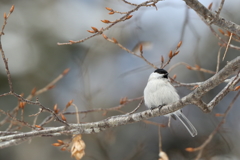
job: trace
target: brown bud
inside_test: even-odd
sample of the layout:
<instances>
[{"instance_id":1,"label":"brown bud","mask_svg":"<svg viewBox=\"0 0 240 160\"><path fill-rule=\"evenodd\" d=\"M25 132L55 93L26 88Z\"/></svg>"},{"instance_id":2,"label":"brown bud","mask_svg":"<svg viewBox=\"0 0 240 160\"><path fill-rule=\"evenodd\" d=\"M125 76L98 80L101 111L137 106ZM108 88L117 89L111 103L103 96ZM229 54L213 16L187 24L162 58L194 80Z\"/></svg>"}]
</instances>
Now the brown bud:
<instances>
[{"instance_id":1,"label":"brown bud","mask_svg":"<svg viewBox=\"0 0 240 160\"><path fill-rule=\"evenodd\" d=\"M61 140L56 140L59 142L57 143L63 144L65 143Z\"/></svg>"},{"instance_id":2,"label":"brown bud","mask_svg":"<svg viewBox=\"0 0 240 160\"><path fill-rule=\"evenodd\" d=\"M76 43L72 40L69 40L70 43Z\"/></svg>"},{"instance_id":3,"label":"brown bud","mask_svg":"<svg viewBox=\"0 0 240 160\"><path fill-rule=\"evenodd\" d=\"M111 23L111 21L107 20L100 20L104 23Z\"/></svg>"},{"instance_id":4,"label":"brown bud","mask_svg":"<svg viewBox=\"0 0 240 160\"><path fill-rule=\"evenodd\" d=\"M3 16L6 21L7 17L7 16L5 12L4 11L4 16Z\"/></svg>"},{"instance_id":5,"label":"brown bud","mask_svg":"<svg viewBox=\"0 0 240 160\"><path fill-rule=\"evenodd\" d=\"M108 39L108 37L104 34L101 35L106 39Z\"/></svg>"},{"instance_id":6,"label":"brown bud","mask_svg":"<svg viewBox=\"0 0 240 160\"><path fill-rule=\"evenodd\" d=\"M68 148L66 147L62 147L61 150L64 151Z\"/></svg>"},{"instance_id":7,"label":"brown bud","mask_svg":"<svg viewBox=\"0 0 240 160\"><path fill-rule=\"evenodd\" d=\"M161 63L164 63L164 58L165 57L161 56Z\"/></svg>"},{"instance_id":8,"label":"brown bud","mask_svg":"<svg viewBox=\"0 0 240 160\"><path fill-rule=\"evenodd\" d=\"M91 30L86 30L90 33L95 33L95 31Z\"/></svg>"},{"instance_id":9,"label":"brown bud","mask_svg":"<svg viewBox=\"0 0 240 160\"><path fill-rule=\"evenodd\" d=\"M128 100L128 98L126 97L122 98L120 100L120 105L121 105L125 104Z\"/></svg>"},{"instance_id":10,"label":"brown bud","mask_svg":"<svg viewBox=\"0 0 240 160\"><path fill-rule=\"evenodd\" d=\"M181 51L177 51L172 55L175 56Z\"/></svg>"},{"instance_id":11,"label":"brown bud","mask_svg":"<svg viewBox=\"0 0 240 160\"><path fill-rule=\"evenodd\" d=\"M52 145L57 147L62 145L63 144L57 143L53 143Z\"/></svg>"},{"instance_id":12,"label":"brown bud","mask_svg":"<svg viewBox=\"0 0 240 160\"><path fill-rule=\"evenodd\" d=\"M228 31L227 30L227 34L229 37L232 33Z\"/></svg>"},{"instance_id":13,"label":"brown bud","mask_svg":"<svg viewBox=\"0 0 240 160\"><path fill-rule=\"evenodd\" d=\"M41 126L37 125L35 125L36 128L40 128L42 131L43 128Z\"/></svg>"},{"instance_id":14,"label":"brown bud","mask_svg":"<svg viewBox=\"0 0 240 160\"><path fill-rule=\"evenodd\" d=\"M172 58L173 57L172 52L171 50L168 55L169 58Z\"/></svg>"},{"instance_id":15,"label":"brown bud","mask_svg":"<svg viewBox=\"0 0 240 160\"><path fill-rule=\"evenodd\" d=\"M61 118L63 121L67 121L66 117L62 114L61 113Z\"/></svg>"},{"instance_id":16,"label":"brown bud","mask_svg":"<svg viewBox=\"0 0 240 160\"><path fill-rule=\"evenodd\" d=\"M221 29L220 28L218 29L220 33L224 35L226 33Z\"/></svg>"},{"instance_id":17,"label":"brown bud","mask_svg":"<svg viewBox=\"0 0 240 160\"><path fill-rule=\"evenodd\" d=\"M66 108L67 108L72 105L73 101L74 100L71 100L67 103Z\"/></svg>"},{"instance_id":18,"label":"brown bud","mask_svg":"<svg viewBox=\"0 0 240 160\"><path fill-rule=\"evenodd\" d=\"M26 102L19 102L19 108L24 109L25 105L26 105Z\"/></svg>"},{"instance_id":19,"label":"brown bud","mask_svg":"<svg viewBox=\"0 0 240 160\"><path fill-rule=\"evenodd\" d=\"M57 115L58 108L58 105L56 103L54 106L54 111Z\"/></svg>"},{"instance_id":20,"label":"brown bud","mask_svg":"<svg viewBox=\"0 0 240 160\"><path fill-rule=\"evenodd\" d=\"M198 70L200 70L201 67L199 65L195 64L195 68Z\"/></svg>"},{"instance_id":21,"label":"brown bud","mask_svg":"<svg viewBox=\"0 0 240 160\"><path fill-rule=\"evenodd\" d=\"M113 11L114 10L108 7L104 7L109 11Z\"/></svg>"},{"instance_id":22,"label":"brown bud","mask_svg":"<svg viewBox=\"0 0 240 160\"><path fill-rule=\"evenodd\" d=\"M209 4L208 9L211 10L213 3L213 2Z\"/></svg>"},{"instance_id":23,"label":"brown bud","mask_svg":"<svg viewBox=\"0 0 240 160\"><path fill-rule=\"evenodd\" d=\"M177 49L181 47L182 43L182 41L180 41L177 46Z\"/></svg>"},{"instance_id":24,"label":"brown bud","mask_svg":"<svg viewBox=\"0 0 240 160\"><path fill-rule=\"evenodd\" d=\"M15 7L14 6L13 4L10 9L10 13L12 13L13 12Z\"/></svg>"},{"instance_id":25,"label":"brown bud","mask_svg":"<svg viewBox=\"0 0 240 160\"><path fill-rule=\"evenodd\" d=\"M33 97L36 93L36 87L34 87L31 92L31 94Z\"/></svg>"},{"instance_id":26,"label":"brown bud","mask_svg":"<svg viewBox=\"0 0 240 160\"><path fill-rule=\"evenodd\" d=\"M173 76L174 81L176 79L177 75L175 73Z\"/></svg>"},{"instance_id":27,"label":"brown bud","mask_svg":"<svg viewBox=\"0 0 240 160\"><path fill-rule=\"evenodd\" d=\"M90 27L96 32L98 32L98 29L95 27Z\"/></svg>"},{"instance_id":28,"label":"brown bud","mask_svg":"<svg viewBox=\"0 0 240 160\"><path fill-rule=\"evenodd\" d=\"M118 41L114 38L112 38L112 39L114 43L118 43Z\"/></svg>"},{"instance_id":29,"label":"brown bud","mask_svg":"<svg viewBox=\"0 0 240 160\"><path fill-rule=\"evenodd\" d=\"M65 69L62 73L62 75L66 75L70 70L70 68Z\"/></svg>"},{"instance_id":30,"label":"brown bud","mask_svg":"<svg viewBox=\"0 0 240 160\"><path fill-rule=\"evenodd\" d=\"M114 14L116 12L109 12L110 15Z\"/></svg>"},{"instance_id":31,"label":"brown bud","mask_svg":"<svg viewBox=\"0 0 240 160\"><path fill-rule=\"evenodd\" d=\"M184 149L189 152L192 152L196 150L193 148L189 148L191 147Z\"/></svg>"},{"instance_id":32,"label":"brown bud","mask_svg":"<svg viewBox=\"0 0 240 160\"><path fill-rule=\"evenodd\" d=\"M51 85L50 87L49 85L47 89L49 90L54 88L55 86L56 85Z\"/></svg>"},{"instance_id":33,"label":"brown bud","mask_svg":"<svg viewBox=\"0 0 240 160\"><path fill-rule=\"evenodd\" d=\"M143 46L144 45L140 44L140 48L139 49L142 54L143 51Z\"/></svg>"},{"instance_id":34,"label":"brown bud","mask_svg":"<svg viewBox=\"0 0 240 160\"><path fill-rule=\"evenodd\" d=\"M223 117L224 115L225 114L217 113L214 115L217 117Z\"/></svg>"},{"instance_id":35,"label":"brown bud","mask_svg":"<svg viewBox=\"0 0 240 160\"><path fill-rule=\"evenodd\" d=\"M127 19L130 19L133 15L129 15L125 18Z\"/></svg>"},{"instance_id":36,"label":"brown bud","mask_svg":"<svg viewBox=\"0 0 240 160\"><path fill-rule=\"evenodd\" d=\"M192 67L188 65L186 65L186 68L190 70L192 70Z\"/></svg>"},{"instance_id":37,"label":"brown bud","mask_svg":"<svg viewBox=\"0 0 240 160\"><path fill-rule=\"evenodd\" d=\"M240 86L236 86L234 90L234 91L238 91L240 88Z\"/></svg>"}]
</instances>

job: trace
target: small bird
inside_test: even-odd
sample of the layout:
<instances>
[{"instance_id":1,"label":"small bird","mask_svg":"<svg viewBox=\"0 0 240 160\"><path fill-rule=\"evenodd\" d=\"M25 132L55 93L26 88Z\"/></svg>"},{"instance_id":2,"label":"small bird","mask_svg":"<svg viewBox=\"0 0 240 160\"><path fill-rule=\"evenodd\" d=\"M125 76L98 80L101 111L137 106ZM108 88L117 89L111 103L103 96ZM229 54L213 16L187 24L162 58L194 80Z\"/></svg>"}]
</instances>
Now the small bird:
<instances>
[{"instance_id":1,"label":"small bird","mask_svg":"<svg viewBox=\"0 0 240 160\"><path fill-rule=\"evenodd\" d=\"M144 90L144 100L145 104L149 109L153 109L157 107L166 105L171 104L179 100L180 98L174 86L172 86L168 77L168 73L166 70L162 69L157 69L152 73L151 73L149 77L148 82ZM176 117L181 121L191 135L193 137L197 135L197 131L190 121L182 114L181 110L178 110L174 112L163 116L170 116L175 119L176 119Z\"/></svg>"}]
</instances>

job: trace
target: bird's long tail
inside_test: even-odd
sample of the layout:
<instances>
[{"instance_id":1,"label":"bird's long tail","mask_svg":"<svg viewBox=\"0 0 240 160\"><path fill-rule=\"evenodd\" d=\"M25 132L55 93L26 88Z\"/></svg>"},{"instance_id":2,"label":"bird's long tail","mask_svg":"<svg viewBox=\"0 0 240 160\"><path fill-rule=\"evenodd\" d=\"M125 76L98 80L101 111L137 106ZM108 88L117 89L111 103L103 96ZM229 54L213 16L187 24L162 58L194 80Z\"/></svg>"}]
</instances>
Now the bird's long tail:
<instances>
[{"instance_id":1,"label":"bird's long tail","mask_svg":"<svg viewBox=\"0 0 240 160\"><path fill-rule=\"evenodd\" d=\"M184 114L181 114L183 113L179 110L175 112L172 113L183 123L183 124L191 135L193 137L197 135L197 131L193 125L187 118Z\"/></svg>"}]
</instances>

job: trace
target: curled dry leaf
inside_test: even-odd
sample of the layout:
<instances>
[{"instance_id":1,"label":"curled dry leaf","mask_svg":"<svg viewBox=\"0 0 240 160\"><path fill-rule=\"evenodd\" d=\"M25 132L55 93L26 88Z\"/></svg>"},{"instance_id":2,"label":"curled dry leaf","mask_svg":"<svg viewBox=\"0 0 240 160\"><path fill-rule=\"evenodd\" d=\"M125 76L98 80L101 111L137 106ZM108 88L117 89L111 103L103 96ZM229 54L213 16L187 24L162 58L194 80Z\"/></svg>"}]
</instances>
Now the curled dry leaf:
<instances>
[{"instance_id":1,"label":"curled dry leaf","mask_svg":"<svg viewBox=\"0 0 240 160\"><path fill-rule=\"evenodd\" d=\"M73 138L72 142L71 153L71 155L75 157L76 160L80 160L85 154L85 148L86 146L84 142L81 138L81 135L77 135Z\"/></svg>"},{"instance_id":2,"label":"curled dry leaf","mask_svg":"<svg viewBox=\"0 0 240 160\"><path fill-rule=\"evenodd\" d=\"M169 160L169 159L166 153L162 151L160 151L159 156L159 160Z\"/></svg>"}]
</instances>

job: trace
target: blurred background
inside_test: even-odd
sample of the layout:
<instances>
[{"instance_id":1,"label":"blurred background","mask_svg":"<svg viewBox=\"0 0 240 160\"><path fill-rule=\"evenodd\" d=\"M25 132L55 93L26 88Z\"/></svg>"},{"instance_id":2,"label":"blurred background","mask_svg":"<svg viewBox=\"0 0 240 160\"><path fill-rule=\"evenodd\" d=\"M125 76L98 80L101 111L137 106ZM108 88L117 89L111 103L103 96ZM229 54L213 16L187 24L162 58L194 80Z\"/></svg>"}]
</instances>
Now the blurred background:
<instances>
[{"instance_id":1,"label":"blurred background","mask_svg":"<svg viewBox=\"0 0 240 160\"><path fill-rule=\"evenodd\" d=\"M120 0L74 0L70 1L58 0L36 0L32 1L24 0L0 0L0 14L8 13L11 6L15 4L15 9L8 21L2 41L3 48L7 57L15 91L20 94L29 95L34 87L38 89L42 88L59 75L65 68L71 68L70 72L62 80L57 83L55 88L37 97L41 103L51 109L56 103L60 108L64 108L68 101L72 99L80 111L97 108L111 108L119 105L119 100L124 97L133 98L142 96L149 74L154 70L141 59L132 55L121 49L116 45L105 40L102 36L98 36L83 43L58 47L57 42L67 42L71 40L79 40L91 35L85 30L91 30L91 25L97 28L106 27L100 20L106 19L114 21L122 16L118 14L109 15L105 7L109 7L115 10L125 12L134 8ZM139 43L146 42L144 49L144 56L151 62L159 66L161 55L166 59L170 50L174 50L179 41L183 41L179 54L171 62L166 69L179 62L185 62L192 66L196 64L206 69L216 71L217 55L219 49L218 40L196 13L187 7L183 1L169 0L157 3L158 11L153 7L143 7L133 14L131 20L119 23L104 33L109 37L117 39L119 43L131 50ZM120 160L136 159L141 160L147 160L158 159L158 130L157 126L140 122L107 130L98 134L88 135L82 135L86 145L86 154L83 159L88 160L94 159L103 160L109 159ZM168 155L171 160L178 160L193 159L197 154L184 151L188 147L197 147L203 143L220 122L221 118L215 117L215 113L223 113L231 102L236 93L232 91L214 109L211 113L205 114L195 106L187 106L183 108L183 112L195 126L199 133L197 137L192 138L182 124L178 121L172 121L171 127L161 128L163 149ZM239 149L240 145L239 106L239 98L227 117L226 122L203 152L203 159L240 159ZM0 159L17 160L29 160L56 159L61 160L72 159L69 152L63 152L58 148L51 145L59 139L66 140L72 137L63 136L50 138L35 138L30 142L0 150ZM177 80L186 83L204 81L213 75L189 70L185 66L181 65L171 71L170 76L177 75ZM227 0L220 15L240 25L239 11L240 1ZM81 122L86 122L102 120L112 115L123 114L118 112L109 112L105 115L101 113L91 113L84 115L80 115ZM11 111L18 103L16 98L8 96L0 98L0 108L5 111ZM0 61L0 94L10 91L9 90L3 61ZM27 105L24 113L26 122L33 122L34 118L27 116L37 112L39 107ZM221 62L220 68L240 54L235 50L229 49L225 61ZM207 103L226 85L223 84L213 90L203 98ZM206 6L213 2L212 10L217 10L221 0L198 0ZM122 111L128 112L134 109L140 101L135 101L123 107ZM149 120L167 125L167 119L163 117L158 117ZM187 95L191 91L181 86L178 91L181 96ZM69 122L76 123L76 116L66 116ZM39 116L38 123L42 121L48 114L44 113ZM141 0L131 0L130 2L137 3L144 2ZM3 25L3 16L0 16L0 24ZM139 111L146 110L143 104ZM8 124L1 127L4 131ZM75 111L70 106L69 111ZM52 125L62 125L56 122ZM25 131L30 130L24 127ZM1 115L1 120L5 117Z\"/></svg>"}]
</instances>

